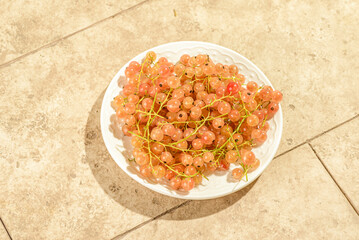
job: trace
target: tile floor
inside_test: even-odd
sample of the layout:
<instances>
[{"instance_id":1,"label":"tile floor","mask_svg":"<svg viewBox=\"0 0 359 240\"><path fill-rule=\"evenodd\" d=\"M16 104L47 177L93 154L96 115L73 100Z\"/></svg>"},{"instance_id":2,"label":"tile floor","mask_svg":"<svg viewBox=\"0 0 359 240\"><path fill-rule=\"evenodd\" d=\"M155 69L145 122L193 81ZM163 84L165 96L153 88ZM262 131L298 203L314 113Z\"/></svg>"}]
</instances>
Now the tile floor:
<instances>
[{"instance_id":1,"label":"tile floor","mask_svg":"<svg viewBox=\"0 0 359 240\"><path fill-rule=\"evenodd\" d=\"M2 220L0 219L1 220L0 223L0 239L3 240L10 240L10 237L6 230L5 226L3 224Z\"/></svg>"},{"instance_id":2,"label":"tile floor","mask_svg":"<svg viewBox=\"0 0 359 240\"><path fill-rule=\"evenodd\" d=\"M14 0L0 2L0 127L0 216L4 225L0 225L0 239L182 239L187 236L196 239L359 239L359 183L356 174L359 170L359 137L358 133L359 115L359 30L358 1L317 1L313 3L298 1L172 1L156 0L134 1L62 1L60 5L48 0L37 3ZM198 40L212 42L234 49L250 59L263 70L275 87L283 91L285 98L282 104L284 117L284 130L280 148L274 161L258 180L242 191L216 200L198 202L172 199L147 190L127 177L109 156L102 140L99 123L100 104L107 85L119 68L131 58L146 49L163 43L180 40Z\"/></svg>"}]
</instances>

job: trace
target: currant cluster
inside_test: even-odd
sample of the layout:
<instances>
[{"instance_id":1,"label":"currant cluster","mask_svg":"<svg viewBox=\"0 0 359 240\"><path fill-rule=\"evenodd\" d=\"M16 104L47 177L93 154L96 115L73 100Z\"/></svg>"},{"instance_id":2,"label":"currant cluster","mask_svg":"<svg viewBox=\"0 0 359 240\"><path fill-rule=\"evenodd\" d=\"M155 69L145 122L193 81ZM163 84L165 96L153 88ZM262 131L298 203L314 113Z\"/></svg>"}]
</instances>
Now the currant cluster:
<instances>
[{"instance_id":1,"label":"currant cluster","mask_svg":"<svg viewBox=\"0 0 359 240\"><path fill-rule=\"evenodd\" d=\"M127 82L122 91L112 102L112 106L116 111L117 119L125 122L122 129L125 136L132 136L131 141L134 148L133 152L134 160L140 167L140 173L146 178L164 178L168 180L171 188L176 190L181 189L188 191L201 182L203 177L217 170L228 170L231 163L239 165L231 172L234 179L240 180L250 172L258 168L260 162L252 151L252 148L261 145L267 138L267 132L270 127L267 121L272 118L279 108L279 103L282 99L282 93L267 86L260 86L255 82L251 81L245 84L245 77L240 73L236 65L224 65L220 63L215 64L208 55L189 56L185 53L175 65L162 56L157 60L156 53L151 51L147 53L141 63L134 61L129 64L125 71Z\"/></svg>"}]
</instances>

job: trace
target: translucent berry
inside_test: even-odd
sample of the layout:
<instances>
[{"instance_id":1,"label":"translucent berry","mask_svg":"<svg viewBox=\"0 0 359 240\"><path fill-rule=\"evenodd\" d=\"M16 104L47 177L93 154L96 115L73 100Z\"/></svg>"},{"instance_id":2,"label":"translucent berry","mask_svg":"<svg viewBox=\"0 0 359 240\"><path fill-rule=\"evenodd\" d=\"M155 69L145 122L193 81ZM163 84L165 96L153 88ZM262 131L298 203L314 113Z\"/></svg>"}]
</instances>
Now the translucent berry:
<instances>
[{"instance_id":1,"label":"translucent berry","mask_svg":"<svg viewBox=\"0 0 359 240\"><path fill-rule=\"evenodd\" d=\"M212 152L205 152L202 156L203 161L207 163L212 162L214 160L214 156Z\"/></svg>"},{"instance_id":2,"label":"translucent berry","mask_svg":"<svg viewBox=\"0 0 359 240\"><path fill-rule=\"evenodd\" d=\"M182 180L181 183L181 188L186 191L190 191L194 187L195 183L193 179L194 178L186 178Z\"/></svg>"},{"instance_id":3,"label":"translucent berry","mask_svg":"<svg viewBox=\"0 0 359 240\"><path fill-rule=\"evenodd\" d=\"M193 166L197 167L195 168L200 168L204 165L204 161L202 157L197 157L193 159Z\"/></svg>"},{"instance_id":4,"label":"translucent berry","mask_svg":"<svg viewBox=\"0 0 359 240\"><path fill-rule=\"evenodd\" d=\"M147 178L151 177L152 175L152 169L150 165L151 164L144 164L146 165L141 165L140 167L140 171L141 175Z\"/></svg>"},{"instance_id":5,"label":"translucent berry","mask_svg":"<svg viewBox=\"0 0 359 240\"><path fill-rule=\"evenodd\" d=\"M259 124L259 120L258 116L255 115L251 115L246 119L246 123L247 121L248 126L253 127L258 125Z\"/></svg>"},{"instance_id":6,"label":"translucent berry","mask_svg":"<svg viewBox=\"0 0 359 240\"><path fill-rule=\"evenodd\" d=\"M217 108L218 112L222 115L227 114L231 111L231 106L228 102L224 101L223 101L219 103Z\"/></svg>"},{"instance_id":7,"label":"translucent berry","mask_svg":"<svg viewBox=\"0 0 359 240\"><path fill-rule=\"evenodd\" d=\"M164 177L166 172L165 168L163 166L159 165L155 166L154 165L152 173L154 177L159 179L160 178Z\"/></svg>"},{"instance_id":8,"label":"translucent berry","mask_svg":"<svg viewBox=\"0 0 359 240\"><path fill-rule=\"evenodd\" d=\"M173 112L178 112L180 109L180 104L181 104L179 100L177 99L172 99L167 102L167 107L168 111Z\"/></svg>"},{"instance_id":9,"label":"translucent berry","mask_svg":"<svg viewBox=\"0 0 359 240\"><path fill-rule=\"evenodd\" d=\"M208 145L213 144L215 141L215 134L211 131L207 131L203 133L202 137L201 137L204 143Z\"/></svg>"},{"instance_id":10,"label":"translucent berry","mask_svg":"<svg viewBox=\"0 0 359 240\"><path fill-rule=\"evenodd\" d=\"M239 92L240 88L240 85L238 83L234 82L230 82L227 86L227 92L231 94L232 95L233 95Z\"/></svg>"},{"instance_id":11,"label":"translucent berry","mask_svg":"<svg viewBox=\"0 0 359 240\"><path fill-rule=\"evenodd\" d=\"M156 127L152 129L151 134L151 138L154 140L158 141L162 141L162 140L164 136L163 132L160 128Z\"/></svg>"},{"instance_id":12,"label":"translucent berry","mask_svg":"<svg viewBox=\"0 0 359 240\"><path fill-rule=\"evenodd\" d=\"M197 169L193 166L187 166L184 171L184 174L190 176L194 175L195 173L196 175Z\"/></svg>"},{"instance_id":13,"label":"translucent berry","mask_svg":"<svg viewBox=\"0 0 359 240\"><path fill-rule=\"evenodd\" d=\"M202 112L201 108L195 106L191 108L190 111L190 115L192 119L199 119L201 116Z\"/></svg>"},{"instance_id":14,"label":"translucent berry","mask_svg":"<svg viewBox=\"0 0 359 240\"><path fill-rule=\"evenodd\" d=\"M175 177L171 179L170 182L170 187L174 190L176 190L180 188L182 180L180 179L182 178L179 178Z\"/></svg>"},{"instance_id":15,"label":"translucent berry","mask_svg":"<svg viewBox=\"0 0 359 240\"><path fill-rule=\"evenodd\" d=\"M174 131L175 131L175 127L171 124L165 124L164 126L163 124L162 130L165 135L169 136L173 135Z\"/></svg>"},{"instance_id":16,"label":"translucent berry","mask_svg":"<svg viewBox=\"0 0 359 240\"><path fill-rule=\"evenodd\" d=\"M244 173L242 169L240 168L236 168L232 170L232 175L234 179L239 180L242 178Z\"/></svg>"},{"instance_id":17,"label":"translucent berry","mask_svg":"<svg viewBox=\"0 0 359 240\"><path fill-rule=\"evenodd\" d=\"M225 160L229 163L233 163L237 161L239 159L239 155L238 155L237 151L233 150L231 150L227 152L225 156Z\"/></svg>"},{"instance_id":18,"label":"translucent berry","mask_svg":"<svg viewBox=\"0 0 359 240\"><path fill-rule=\"evenodd\" d=\"M161 161L166 164L171 165L173 164L175 160L174 159L171 153L169 152L162 152L161 155Z\"/></svg>"},{"instance_id":19,"label":"translucent berry","mask_svg":"<svg viewBox=\"0 0 359 240\"><path fill-rule=\"evenodd\" d=\"M204 144L203 140L199 138L196 139L195 138L192 142L192 145L193 149L198 150L203 148Z\"/></svg>"}]
</instances>

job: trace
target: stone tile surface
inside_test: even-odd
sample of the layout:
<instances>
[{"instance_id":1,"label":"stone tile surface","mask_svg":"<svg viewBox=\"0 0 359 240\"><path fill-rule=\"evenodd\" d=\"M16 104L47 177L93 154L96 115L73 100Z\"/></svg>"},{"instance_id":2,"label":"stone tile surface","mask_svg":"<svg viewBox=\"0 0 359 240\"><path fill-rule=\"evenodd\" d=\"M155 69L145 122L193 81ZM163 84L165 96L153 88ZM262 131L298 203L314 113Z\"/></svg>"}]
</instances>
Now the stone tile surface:
<instances>
[{"instance_id":1,"label":"stone tile surface","mask_svg":"<svg viewBox=\"0 0 359 240\"><path fill-rule=\"evenodd\" d=\"M358 176L359 168L359 133L357 129L359 125L359 117L345 124L332 131L327 133L316 139L311 144L323 162L339 185L347 195L355 207L359 212L359 180Z\"/></svg>"},{"instance_id":2,"label":"stone tile surface","mask_svg":"<svg viewBox=\"0 0 359 240\"><path fill-rule=\"evenodd\" d=\"M10 240L10 239L5 229L1 223L0 221L0 240Z\"/></svg>"},{"instance_id":3,"label":"stone tile surface","mask_svg":"<svg viewBox=\"0 0 359 240\"><path fill-rule=\"evenodd\" d=\"M99 38L108 44L105 48L109 50L109 45L113 46L112 51L121 51L121 62L150 47L167 42L182 40L197 40L213 42L230 48L237 51L250 59L262 69L277 89L282 90L285 96L282 106L284 113L284 125L283 140L278 152L282 152L359 113L359 95L355 93L359 87L359 81L351 81L352 77L358 75L359 63L359 32L355 30L359 22L359 17L356 13L359 8L359 2L339 2L317 1L313 3L278 1L270 4L257 1L229 1L225 2L209 1L164 1L158 0L148 2L117 17L90 29L79 35L97 38L88 40L95 44L85 51L102 51L96 43ZM155 19L151 13L154 8L158 14ZM176 17L172 11L176 10Z\"/></svg>"},{"instance_id":4,"label":"stone tile surface","mask_svg":"<svg viewBox=\"0 0 359 240\"><path fill-rule=\"evenodd\" d=\"M275 160L256 182L245 189L232 195L215 200L203 201L194 201L130 233L119 239L255 239L359 239L359 217L348 203L307 144L297 149Z\"/></svg>"},{"instance_id":5,"label":"stone tile surface","mask_svg":"<svg viewBox=\"0 0 359 240\"><path fill-rule=\"evenodd\" d=\"M44 49L17 62L0 69L0 139L1 143L0 148L0 215L8 225L9 230L15 239L108 239L145 221L181 203L182 201L157 194L140 186L125 175L110 157L103 143L99 125L100 106L105 88L117 70L127 60L124 56L133 54L132 50L120 44L120 39L126 39L126 33L121 31L105 39L97 33L99 29L83 34L79 34L52 47ZM109 29L116 28L109 22L103 30L110 33Z\"/></svg>"},{"instance_id":6,"label":"stone tile surface","mask_svg":"<svg viewBox=\"0 0 359 240\"><path fill-rule=\"evenodd\" d=\"M168 42L183 40L197 40L217 43L237 51L250 59L262 69L276 87L284 92L285 98L282 105L284 113L284 126L283 139L279 152L286 150L357 114L359 108L358 81L352 78L359 74L359 34L357 27L359 20L357 2L335 1L298 2L275 1L271 3L259 1L173 1L153 0L132 9L6 66L0 67L0 214L15 239L109 239L170 208L183 202L156 194L139 186L122 173L108 154L102 141L99 124L100 105L105 88L120 67L135 55L151 47ZM237 213L243 220L239 223L233 214L231 218L238 228L243 224L248 228L240 234L254 236L260 227L268 231L278 231L278 236L301 236L305 238L329 236L338 237L342 234L348 239L358 237L354 224L358 225L358 221L349 205L312 154L305 146L274 161L267 173L248 189L228 197L207 203L204 208L199 201L185 207L191 209L195 206L203 209L198 212L191 210L181 218L193 217L193 226L206 226L205 231L214 234L223 228L230 232L234 231L227 222L226 214ZM0 49L9 49L7 35L1 34L2 39ZM35 40L23 41L18 49L24 49ZM186 221L173 221L167 218L169 224L187 224ZM6 53L3 59L15 57L17 53ZM87 9L86 16L97 10L92 8ZM18 32L25 34L30 26ZM75 20L70 20L71 24L78 26ZM66 6L73 7L70 3L62 2ZM252 212L244 217L249 208ZM10 11L20 20L15 11ZM218 223L213 225L207 219ZM309 226L308 230L301 226Z\"/></svg>"},{"instance_id":7,"label":"stone tile surface","mask_svg":"<svg viewBox=\"0 0 359 240\"><path fill-rule=\"evenodd\" d=\"M110 16L141 2L141 0L123 0L119 1L111 0L93 0L89 1L83 0L70 1L72 0L58 1L48 0L34 1L13 0L9 1L0 1L0 65L33 50L62 37L77 31L102 19Z\"/></svg>"}]
</instances>

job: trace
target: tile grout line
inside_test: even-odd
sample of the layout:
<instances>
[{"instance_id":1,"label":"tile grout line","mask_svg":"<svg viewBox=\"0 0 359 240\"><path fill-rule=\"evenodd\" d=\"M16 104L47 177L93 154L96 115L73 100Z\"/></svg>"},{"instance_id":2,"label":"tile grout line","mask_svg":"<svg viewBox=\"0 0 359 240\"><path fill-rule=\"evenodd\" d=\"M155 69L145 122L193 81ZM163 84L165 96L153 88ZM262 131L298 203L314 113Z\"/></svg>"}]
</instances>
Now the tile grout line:
<instances>
[{"instance_id":1,"label":"tile grout line","mask_svg":"<svg viewBox=\"0 0 359 240\"><path fill-rule=\"evenodd\" d=\"M294 150L306 144L308 142L304 141L306 142L303 142L283 152L272 158L275 159L284 155L292 151L293 150Z\"/></svg>"},{"instance_id":2,"label":"tile grout line","mask_svg":"<svg viewBox=\"0 0 359 240\"><path fill-rule=\"evenodd\" d=\"M9 238L11 239L9 240L13 240L10 234L3 221L1 217L0 220L3 226L7 233Z\"/></svg>"},{"instance_id":3,"label":"tile grout line","mask_svg":"<svg viewBox=\"0 0 359 240\"><path fill-rule=\"evenodd\" d=\"M359 113L353 117L338 124L307 140L283 152L273 158L274 159L275 159L284 155L306 144L308 144L317 157L331 177L350 204L356 213L359 215L359 213L357 210L350 201L347 196L342 190L338 184L325 166L315 151L310 143L313 140L337 128L359 117ZM186 205L193 200L189 200L170 209L134 227L112 238L112 240L118 240L120 239L129 233L135 230L140 228L145 225L179 208Z\"/></svg>"},{"instance_id":4,"label":"tile grout line","mask_svg":"<svg viewBox=\"0 0 359 240\"><path fill-rule=\"evenodd\" d=\"M336 125L331 128L330 128L315 136L307 140L306 142L309 142L319 137L320 137L325 134L345 124L357 118L358 116L359 118L359 114L356 114L356 115L349 119L345 120L345 121L340 123Z\"/></svg>"},{"instance_id":5,"label":"tile grout line","mask_svg":"<svg viewBox=\"0 0 359 240\"><path fill-rule=\"evenodd\" d=\"M188 200L176 206L171 208L160 214L146 221L141 223L130 229L112 238L111 240L118 240L122 238L129 233L157 219L167 214L172 212L181 207L186 205L192 201L193 200Z\"/></svg>"},{"instance_id":6,"label":"tile grout line","mask_svg":"<svg viewBox=\"0 0 359 240\"><path fill-rule=\"evenodd\" d=\"M349 122L359 117L359 114L358 114L353 117L342 122L326 130L321 133L314 136L315 137L310 138L303 142L279 154L272 159L275 159L288 153L293 150L294 150L299 147L304 145L304 144L308 143L317 138L322 136L327 133Z\"/></svg>"},{"instance_id":7,"label":"tile grout line","mask_svg":"<svg viewBox=\"0 0 359 240\"><path fill-rule=\"evenodd\" d=\"M313 147L311 143L309 141L308 144L316 156L317 158L321 163L325 169L336 185L344 196L351 206L358 216L359 216L359 212L354 205L347 194L345 192L340 186L328 169L321 158Z\"/></svg>"},{"instance_id":8,"label":"tile grout line","mask_svg":"<svg viewBox=\"0 0 359 240\"><path fill-rule=\"evenodd\" d=\"M109 19L116 17L121 14L127 11L142 5L151 0L145 0L143 1L123 10L120 11L112 15L102 19L87 26L69 34L59 38L53 41L35 49L30 51L11 60L7 62L0 64L0 69L4 67L8 66L20 60L41 50L55 45L59 42L68 38L76 34L84 31L99 24L108 20Z\"/></svg>"}]
</instances>

